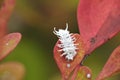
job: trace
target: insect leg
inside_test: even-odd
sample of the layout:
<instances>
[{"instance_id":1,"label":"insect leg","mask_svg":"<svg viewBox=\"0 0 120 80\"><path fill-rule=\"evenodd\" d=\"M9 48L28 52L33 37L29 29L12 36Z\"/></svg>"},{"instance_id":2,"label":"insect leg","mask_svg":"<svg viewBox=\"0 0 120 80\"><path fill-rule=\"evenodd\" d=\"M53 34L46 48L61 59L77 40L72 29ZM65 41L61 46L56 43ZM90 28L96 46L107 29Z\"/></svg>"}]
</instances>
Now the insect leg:
<instances>
[{"instance_id":1,"label":"insect leg","mask_svg":"<svg viewBox=\"0 0 120 80\"><path fill-rule=\"evenodd\" d=\"M63 48L63 45L61 44L56 45L60 48Z\"/></svg>"},{"instance_id":2,"label":"insect leg","mask_svg":"<svg viewBox=\"0 0 120 80\"><path fill-rule=\"evenodd\" d=\"M65 53L64 53L60 55L61 57L67 54Z\"/></svg>"}]
</instances>

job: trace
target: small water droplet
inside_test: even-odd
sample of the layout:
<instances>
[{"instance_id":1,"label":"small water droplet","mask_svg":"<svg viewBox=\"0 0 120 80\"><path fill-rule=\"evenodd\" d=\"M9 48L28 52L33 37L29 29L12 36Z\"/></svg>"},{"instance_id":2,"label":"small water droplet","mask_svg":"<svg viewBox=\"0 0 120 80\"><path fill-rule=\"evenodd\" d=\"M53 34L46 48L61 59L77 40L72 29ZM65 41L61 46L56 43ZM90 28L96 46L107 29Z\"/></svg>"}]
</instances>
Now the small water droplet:
<instances>
[{"instance_id":1,"label":"small water droplet","mask_svg":"<svg viewBox=\"0 0 120 80\"><path fill-rule=\"evenodd\" d=\"M9 45L7 42L6 45Z\"/></svg>"},{"instance_id":2,"label":"small water droplet","mask_svg":"<svg viewBox=\"0 0 120 80\"><path fill-rule=\"evenodd\" d=\"M91 74L88 73L87 76L87 78L91 78Z\"/></svg>"},{"instance_id":3,"label":"small water droplet","mask_svg":"<svg viewBox=\"0 0 120 80\"><path fill-rule=\"evenodd\" d=\"M67 66L69 69L71 65L69 64L67 64Z\"/></svg>"}]
</instances>

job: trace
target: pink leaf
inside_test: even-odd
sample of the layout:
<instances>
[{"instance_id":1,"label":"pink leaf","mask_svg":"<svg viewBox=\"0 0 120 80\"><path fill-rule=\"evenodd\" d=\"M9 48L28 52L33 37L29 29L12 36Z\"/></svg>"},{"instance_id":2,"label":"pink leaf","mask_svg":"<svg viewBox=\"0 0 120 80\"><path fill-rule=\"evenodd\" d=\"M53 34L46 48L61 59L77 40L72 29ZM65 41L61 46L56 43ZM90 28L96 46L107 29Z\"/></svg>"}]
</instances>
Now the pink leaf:
<instances>
[{"instance_id":1,"label":"pink leaf","mask_svg":"<svg viewBox=\"0 0 120 80\"><path fill-rule=\"evenodd\" d=\"M6 27L8 22L9 17L10 19L11 14L13 11L15 4L15 0L4 0L4 4L3 2L1 9L0 10L0 39L4 34L5 36L6 31Z\"/></svg>"},{"instance_id":2,"label":"pink leaf","mask_svg":"<svg viewBox=\"0 0 120 80\"><path fill-rule=\"evenodd\" d=\"M21 34L19 33L11 33L7 35L1 39L0 40L0 60L1 60L5 57L16 47L19 42L21 38Z\"/></svg>"},{"instance_id":3,"label":"pink leaf","mask_svg":"<svg viewBox=\"0 0 120 80\"><path fill-rule=\"evenodd\" d=\"M89 67L83 66L78 65L74 72L72 77L71 80L92 80L92 73L91 69L87 68Z\"/></svg>"},{"instance_id":4,"label":"pink leaf","mask_svg":"<svg viewBox=\"0 0 120 80\"><path fill-rule=\"evenodd\" d=\"M113 52L111 56L109 58L107 62L102 70L98 76L96 80L103 80L119 72L120 72L120 46L118 46Z\"/></svg>"},{"instance_id":5,"label":"pink leaf","mask_svg":"<svg viewBox=\"0 0 120 80\"><path fill-rule=\"evenodd\" d=\"M58 47L58 44L61 42L58 40L54 48L54 57L57 64L61 72L63 79L64 80L68 79L71 73L78 64L80 64L85 55L85 46L81 37L79 34L73 34L73 35L75 38L76 39L75 44L80 44L76 47L78 48L77 53L78 54L74 57L73 61L69 61L68 63L68 59L67 61L63 55L63 57L59 56L64 52L57 51L61 49Z\"/></svg>"},{"instance_id":6,"label":"pink leaf","mask_svg":"<svg viewBox=\"0 0 120 80\"><path fill-rule=\"evenodd\" d=\"M81 36L82 36L84 41L85 41L87 48L87 52L88 50L87 54L89 54L96 48L107 41L107 40L111 38L120 31L120 4L119 6L120 0L80 0L79 4L78 9L77 15L79 28Z\"/></svg>"}]
</instances>

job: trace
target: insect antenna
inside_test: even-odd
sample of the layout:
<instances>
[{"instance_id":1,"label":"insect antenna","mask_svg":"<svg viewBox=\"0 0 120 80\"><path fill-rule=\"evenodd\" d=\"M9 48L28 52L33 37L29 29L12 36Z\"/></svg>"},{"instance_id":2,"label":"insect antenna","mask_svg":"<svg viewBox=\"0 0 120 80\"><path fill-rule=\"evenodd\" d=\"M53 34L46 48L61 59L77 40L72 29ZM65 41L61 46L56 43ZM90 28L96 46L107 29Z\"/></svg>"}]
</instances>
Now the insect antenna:
<instances>
[{"instance_id":1,"label":"insect antenna","mask_svg":"<svg viewBox=\"0 0 120 80\"><path fill-rule=\"evenodd\" d=\"M54 31L52 32L56 35L59 33L56 31L56 27L54 27Z\"/></svg>"},{"instance_id":2,"label":"insect antenna","mask_svg":"<svg viewBox=\"0 0 120 80\"><path fill-rule=\"evenodd\" d=\"M68 28L68 23L66 23L66 29L65 29L67 32Z\"/></svg>"}]
</instances>

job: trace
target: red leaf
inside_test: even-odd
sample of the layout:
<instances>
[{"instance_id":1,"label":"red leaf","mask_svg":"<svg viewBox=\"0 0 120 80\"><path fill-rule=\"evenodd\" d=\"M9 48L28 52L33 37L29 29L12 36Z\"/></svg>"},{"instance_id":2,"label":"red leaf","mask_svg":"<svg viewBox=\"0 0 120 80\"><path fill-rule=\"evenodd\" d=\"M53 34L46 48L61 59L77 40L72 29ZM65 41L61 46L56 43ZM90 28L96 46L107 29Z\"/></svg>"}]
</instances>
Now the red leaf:
<instances>
[{"instance_id":1,"label":"red leaf","mask_svg":"<svg viewBox=\"0 0 120 80\"><path fill-rule=\"evenodd\" d=\"M15 4L15 0L4 0L4 2L0 10L0 39L4 34L5 36L6 31L6 27L8 22L9 17L10 19L11 14L13 11Z\"/></svg>"},{"instance_id":2,"label":"red leaf","mask_svg":"<svg viewBox=\"0 0 120 80\"><path fill-rule=\"evenodd\" d=\"M107 62L102 70L98 76L96 80L104 80L104 79L109 77L119 72L120 72L120 46L118 46L113 52L111 56L109 58Z\"/></svg>"},{"instance_id":3,"label":"red leaf","mask_svg":"<svg viewBox=\"0 0 120 80\"><path fill-rule=\"evenodd\" d=\"M19 33L11 33L7 35L1 39L0 40L0 60L1 60L7 56L17 45L19 42L21 38L21 34Z\"/></svg>"},{"instance_id":4,"label":"red leaf","mask_svg":"<svg viewBox=\"0 0 120 80\"><path fill-rule=\"evenodd\" d=\"M70 74L77 65L80 64L80 63L84 57L85 55L85 47L81 37L79 34L73 34L73 35L76 39L75 45L76 44L80 44L76 47L80 49L77 50L77 55L74 57L73 61L68 62L65 58L66 57L62 57L60 56L62 52L58 51L59 50L61 49L58 47L58 44L61 42L58 40L54 48L54 57L59 68L62 74L63 79L68 79ZM67 67L67 65L70 65L70 67Z\"/></svg>"},{"instance_id":5,"label":"red leaf","mask_svg":"<svg viewBox=\"0 0 120 80\"><path fill-rule=\"evenodd\" d=\"M0 80L23 80L23 77L25 73L25 70L23 64L21 64L17 62L9 62L1 64L0 65Z\"/></svg>"},{"instance_id":6,"label":"red leaf","mask_svg":"<svg viewBox=\"0 0 120 80\"><path fill-rule=\"evenodd\" d=\"M83 66L78 65L74 72L72 77L71 80L92 80L92 73L91 69L87 68L89 67Z\"/></svg>"},{"instance_id":7,"label":"red leaf","mask_svg":"<svg viewBox=\"0 0 120 80\"><path fill-rule=\"evenodd\" d=\"M87 48L87 52L88 50L87 54L89 54L96 48L107 41L107 40L111 38L117 33L120 31L120 4L119 6L120 0L80 0L79 4L78 9L77 15L80 33L83 38L84 42L85 41Z\"/></svg>"}]
</instances>

